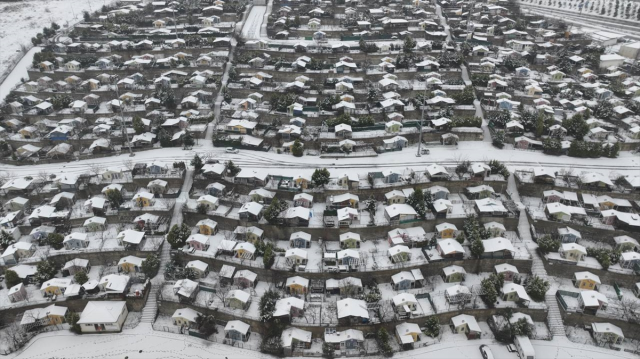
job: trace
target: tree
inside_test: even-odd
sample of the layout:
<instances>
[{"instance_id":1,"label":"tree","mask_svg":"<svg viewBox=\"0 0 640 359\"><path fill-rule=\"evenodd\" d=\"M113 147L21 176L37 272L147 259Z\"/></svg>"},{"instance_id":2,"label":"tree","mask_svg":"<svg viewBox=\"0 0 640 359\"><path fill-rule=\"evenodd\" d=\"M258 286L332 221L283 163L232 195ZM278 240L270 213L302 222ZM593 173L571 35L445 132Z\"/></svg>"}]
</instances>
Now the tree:
<instances>
[{"instance_id":1,"label":"tree","mask_svg":"<svg viewBox=\"0 0 640 359\"><path fill-rule=\"evenodd\" d=\"M141 271L145 274L147 278L151 278L155 276L156 275L160 265L160 261L156 254L149 254L143 262L142 261Z\"/></svg>"},{"instance_id":2,"label":"tree","mask_svg":"<svg viewBox=\"0 0 640 359\"><path fill-rule=\"evenodd\" d=\"M75 282L81 285L87 282L89 279L87 275L84 271L78 271L74 276L74 278Z\"/></svg>"},{"instance_id":3,"label":"tree","mask_svg":"<svg viewBox=\"0 0 640 359\"><path fill-rule=\"evenodd\" d=\"M386 357L391 357L393 354L393 350L389 342L389 335L386 329L383 327L378 330L376 337L378 348L382 354Z\"/></svg>"},{"instance_id":4,"label":"tree","mask_svg":"<svg viewBox=\"0 0 640 359\"><path fill-rule=\"evenodd\" d=\"M273 318L273 314L276 308L275 307L276 303L280 296L275 290L269 289L263 295L260 299L259 305L260 315L260 320L263 322L270 322Z\"/></svg>"},{"instance_id":5,"label":"tree","mask_svg":"<svg viewBox=\"0 0 640 359\"><path fill-rule=\"evenodd\" d=\"M83 14L83 18L85 22L89 22L91 19L90 15L88 11L84 11Z\"/></svg>"},{"instance_id":6,"label":"tree","mask_svg":"<svg viewBox=\"0 0 640 359\"><path fill-rule=\"evenodd\" d=\"M55 277L58 271L56 263L50 260L43 260L37 264L37 268L36 273L34 276L34 280L38 283L43 283Z\"/></svg>"},{"instance_id":7,"label":"tree","mask_svg":"<svg viewBox=\"0 0 640 359\"><path fill-rule=\"evenodd\" d=\"M416 212L421 218L425 218L427 213L427 208L425 202L424 194L421 188L417 188L414 192L410 194L406 201L406 203L410 205Z\"/></svg>"},{"instance_id":8,"label":"tree","mask_svg":"<svg viewBox=\"0 0 640 359\"><path fill-rule=\"evenodd\" d=\"M333 344L334 343L323 342L323 348L322 346L323 352L323 357L330 359L333 359L335 356L335 348Z\"/></svg>"},{"instance_id":9,"label":"tree","mask_svg":"<svg viewBox=\"0 0 640 359\"><path fill-rule=\"evenodd\" d=\"M62 234L56 233L49 233L47 237L47 244L57 250L61 249L63 246L64 237Z\"/></svg>"},{"instance_id":10,"label":"tree","mask_svg":"<svg viewBox=\"0 0 640 359\"><path fill-rule=\"evenodd\" d=\"M198 174L200 173L204 165L203 161L202 160L198 154L196 154L192 160L191 159L190 165L194 167L195 173Z\"/></svg>"},{"instance_id":11,"label":"tree","mask_svg":"<svg viewBox=\"0 0 640 359\"><path fill-rule=\"evenodd\" d=\"M24 282L23 281L14 270L8 270L5 272L5 276L6 284L7 288L10 288L22 282Z\"/></svg>"},{"instance_id":12,"label":"tree","mask_svg":"<svg viewBox=\"0 0 640 359\"><path fill-rule=\"evenodd\" d=\"M531 324L524 318L520 318L520 319L511 325L512 333L515 336L529 336L532 334L533 328Z\"/></svg>"},{"instance_id":13,"label":"tree","mask_svg":"<svg viewBox=\"0 0 640 359\"><path fill-rule=\"evenodd\" d=\"M184 244L181 240L180 233L180 228L177 224L172 227L167 235L167 240L173 249L177 249L183 247L185 243Z\"/></svg>"},{"instance_id":14,"label":"tree","mask_svg":"<svg viewBox=\"0 0 640 359\"><path fill-rule=\"evenodd\" d=\"M10 234L7 232L1 229L0 234L0 246L4 249L15 242L15 238Z\"/></svg>"},{"instance_id":15,"label":"tree","mask_svg":"<svg viewBox=\"0 0 640 359\"><path fill-rule=\"evenodd\" d=\"M70 329L73 333L80 334L81 332L81 328L79 324L76 323L80 320L80 315L73 311L69 310L66 312L65 317L66 322L70 325Z\"/></svg>"},{"instance_id":16,"label":"tree","mask_svg":"<svg viewBox=\"0 0 640 359\"><path fill-rule=\"evenodd\" d=\"M438 337L440 333L440 327L439 320L437 316L431 316L429 317L428 317L425 323L425 329L424 334L433 338Z\"/></svg>"},{"instance_id":17,"label":"tree","mask_svg":"<svg viewBox=\"0 0 640 359\"><path fill-rule=\"evenodd\" d=\"M478 258L483 254L485 250L482 241L478 238L471 243L471 245L470 250L473 255Z\"/></svg>"},{"instance_id":18,"label":"tree","mask_svg":"<svg viewBox=\"0 0 640 359\"><path fill-rule=\"evenodd\" d=\"M286 202L278 200L278 198L274 198L270 204L265 211L264 218L271 224L275 224L278 220L280 213L289 208Z\"/></svg>"},{"instance_id":19,"label":"tree","mask_svg":"<svg viewBox=\"0 0 640 359\"><path fill-rule=\"evenodd\" d=\"M410 53L414 51L412 50L416 47L417 43L411 36L406 36L404 40L403 48L403 52L408 53Z\"/></svg>"},{"instance_id":20,"label":"tree","mask_svg":"<svg viewBox=\"0 0 640 359\"><path fill-rule=\"evenodd\" d=\"M482 280L481 287L483 293L482 298L483 300L488 306L493 307L497 301L498 293L495 287L494 281L489 278Z\"/></svg>"},{"instance_id":21,"label":"tree","mask_svg":"<svg viewBox=\"0 0 640 359\"><path fill-rule=\"evenodd\" d=\"M323 187L330 182L330 172L325 168L321 168L323 169L316 169L312 175L312 181L316 186Z\"/></svg>"},{"instance_id":22,"label":"tree","mask_svg":"<svg viewBox=\"0 0 640 359\"><path fill-rule=\"evenodd\" d=\"M501 149L504 147L505 133L505 132L501 130L494 131L494 135L492 141L493 146L497 147L497 148Z\"/></svg>"},{"instance_id":23,"label":"tree","mask_svg":"<svg viewBox=\"0 0 640 359\"><path fill-rule=\"evenodd\" d=\"M124 201L122 194L118 189L108 189L105 194L111 208L118 208Z\"/></svg>"},{"instance_id":24,"label":"tree","mask_svg":"<svg viewBox=\"0 0 640 359\"><path fill-rule=\"evenodd\" d=\"M594 110L593 116L604 120L608 120L614 115L614 111L613 110L614 106L608 101L604 100L598 102Z\"/></svg>"},{"instance_id":25,"label":"tree","mask_svg":"<svg viewBox=\"0 0 640 359\"><path fill-rule=\"evenodd\" d=\"M270 269L274 263L275 261L275 255L272 248L272 244L271 246L269 242L264 251L263 258L263 264L265 268L266 269Z\"/></svg>"},{"instance_id":26,"label":"tree","mask_svg":"<svg viewBox=\"0 0 640 359\"><path fill-rule=\"evenodd\" d=\"M135 116L132 122L133 128L136 134L140 134L144 132L145 131L145 127L143 122L141 118L139 116Z\"/></svg>"},{"instance_id":27,"label":"tree","mask_svg":"<svg viewBox=\"0 0 640 359\"><path fill-rule=\"evenodd\" d=\"M188 130L183 137L182 140L183 144L183 148L186 149L193 147L193 146L195 143L194 139L192 135Z\"/></svg>"},{"instance_id":28,"label":"tree","mask_svg":"<svg viewBox=\"0 0 640 359\"><path fill-rule=\"evenodd\" d=\"M218 331L216 325L215 317L212 315L202 315L198 313L195 322L197 328L199 332L205 335L206 338Z\"/></svg>"},{"instance_id":29,"label":"tree","mask_svg":"<svg viewBox=\"0 0 640 359\"><path fill-rule=\"evenodd\" d=\"M559 249L560 245L560 241L553 239L550 235L546 235L539 239L538 238L538 242L539 250L544 254L546 254L550 252L557 252Z\"/></svg>"},{"instance_id":30,"label":"tree","mask_svg":"<svg viewBox=\"0 0 640 359\"><path fill-rule=\"evenodd\" d=\"M303 151L304 149L302 144L299 140L295 140L295 141L291 149L292 155L296 157L302 157L303 155Z\"/></svg>"},{"instance_id":31,"label":"tree","mask_svg":"<svg viewBox=\"0 0 640 359\"><path fill-rule=\"evenodd\" d=\"M206 204L202 203L201 203L196 206L196 211L197 213L205 215L206 214L208 210L208 206Z\"/></svg>"},{"instance_id":32,"label":"tree","mask_svg":"<svg viewBox=\"0 0 640 359\"><path fill-rule=\"evenodd\" d=\"M578 140L582 140L585 135L589 132L589 127L586 122L582 115L583 114L576 114L570 118L563 121L562 123L563 127L567 130L567 134L574 137Z\"/></svg>"},{"instance_id":33,"label":"tree","mask_svg":"<svg viewBox=\"0 0 640 359\"><path fill-rule=\"evenodd\" d=\"M539 302L544 300L546 292L549 290L550 286L549 282L536 275L528 278L527 282L525 287L526 291L533 300Z\"/></svg>"},{"instance_id":34,"label":"tree","mask_svg":"<svg viewBox=\"0 0 640 359\"><path fill-rule=\"evenodd\" d=\"M454 94L453 97L455 101L459 104L466 105L474 104L473 103L475 99L475 94L474 87L472 86L465 86L462 92Z\"/></svg>"},{"instance_id":35,"label":"tree","mask_svg":"<svg viewBox=\"0 0 640 359\"><path fill-rule=\"evenodd\" d=\"M371 219L371 223L374 223L374 220L377 208L377 202L375 198L374 198L372 194L365 202L365 209L370 215Z\"/></svg>"},{"instance_id":36,"label":"tree","mask_svg":"<svg viewBox=\"0 0 640 359\"><path fill-rule=\"evenodd\" d=\"M234 164L233 161L229 161L227 164L227 171L231 177L235 177L240 171L241 169Z\"/></svg>"}]
</instances>

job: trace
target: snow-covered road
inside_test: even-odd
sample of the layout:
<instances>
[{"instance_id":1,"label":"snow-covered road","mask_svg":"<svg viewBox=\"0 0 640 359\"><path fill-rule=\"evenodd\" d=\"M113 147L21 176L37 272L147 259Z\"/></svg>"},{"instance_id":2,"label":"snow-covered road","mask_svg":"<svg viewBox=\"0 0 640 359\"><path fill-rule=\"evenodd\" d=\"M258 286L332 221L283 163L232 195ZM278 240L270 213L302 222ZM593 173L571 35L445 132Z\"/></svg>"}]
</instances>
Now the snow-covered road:
<instances>
[{"instance_id":1,"label":"snow-covered road","mask_svg":"<svg viewBox=\"0 0 640 359\"><path fill-rule=\"evenodd\" d=\"M34 47L27 52L14 68L13 70L5 79L0 85L0 103L2 103L6 97L14 87L16 85L21 82L22 78L28 79L27 69L31 66L33 59L34 54L42 50L40 47Z\"/></svg>"},{"instance_id":2,"label":"snow-covered road","mask_svg":"<svg viewBox=\"0 0 640 359\"><path fill-rule=\"evenodd\" d=\"M611 170L624 175L636 175L640 173L640 157L623 151L617 159L602 158L598 159L578 158L563 156L549 156L539 152L516 150L499 150L487 142L473 141L460 142L458 149L442 147L430 147L430 155L415 157L415 147L409 147L403 151L383 154L377 157L345 159L321 158L314 156L306 156L298 158L285 154L241 150L239 154L226 154L223 148L213 148L208 140L200 140L200 144L187 151L177 148L166 148L137 152L133 162L155 161L170 164L176 161L189 161L195 154L208 155L222 161L230 160L244 168L256 168L285 175L310 174L317 168L327 167L334 175L341 173L350 173L359 174L373 168L382 168L402 170L408 168L423 170L428 165L434 163L453 166L463 160L476 161L487 161L497 159L504 162L512 169L528 169L539 166L551 167L557 170L571 168L578 172L586 170L600 172L607 176ZM98 162L104 167L124 167L123 161L130 159L127 154L117 156L73 162L23 166L2 165L4 170L13 176L31 175L44 171L55 174L78 174L88 172L90 164Z\"/></svg>"},{"instance_id":3,"label":"snow-covered road","mask_svg":"<svg viewBox=\"0 0 640 359\"><path fill-rule=\"evenodd\" d=\"M267 7L265 6L253 6L242 29L242 37L246 39L259 39L261 36L261 28Z\"/></svg>"}]
</instances>

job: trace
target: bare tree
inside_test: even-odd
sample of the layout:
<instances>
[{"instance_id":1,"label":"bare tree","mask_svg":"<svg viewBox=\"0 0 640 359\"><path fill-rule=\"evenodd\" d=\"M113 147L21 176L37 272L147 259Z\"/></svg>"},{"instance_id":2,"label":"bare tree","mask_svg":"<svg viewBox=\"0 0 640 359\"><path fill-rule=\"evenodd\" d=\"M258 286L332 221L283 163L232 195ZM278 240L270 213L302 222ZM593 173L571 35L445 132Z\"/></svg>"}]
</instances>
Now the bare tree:
<instances>
[{"instance_id":1,"label":"bare tree","mask_svg":"<svg viewBox=\"0 0 640 359\"><path fill-rule=\"evenodd\" d=\"M216 287L216 291L214 293L215 298L219 299L222 304L223 308L227 306L226 300L228 297L229 293L231 289L231 286L222 286L219 282Z\"/></svg>"},{"instance_id":2,"label":"bare tree","mask_svg":"<svg viewBox=\"0 0 640 359\"><path fill-rule=\"evenodd\" d=\"M629 321L633 320L637 320L640 315L640 304L635 299L625 298L620 301L619 304L620 309L624 314L624 315Z\"/></svg>"},{"instance_id":3,"label":"bare tree","mask_svg":"<svg viewBox=\"0 0 640 359\"><path fill-rule=\"evenodd\" d=\"M124 160L123 159L122 163L125 167L126 168L130 171L132 171L134 168L134 164L132 160L128 159Z\"/></svg>"},{"instance_id":4,"label":"bare tree","mask_svg":"<svg viewBox=\"0 0 640 359\"><path fill-rule=\"evenodd\" d=\"M319 307L315 305L313 306L309 305L305 311L304 313L304 317L307 323L311 323L312 324L316 323L317 319L318 319L320 314L319 311Z\"/></svg>"},{"instance_id":5,"label":"bare tree","mask_svg":"<svg viewBox=\"0 0 640 359\"><path fill-rule=\"evenodd\" d=\"M328 324L332 324L334 319L337 321L337 316L338 312L337 308L337 304L334 300L330 302L324 302L327 303L324 307L324 311L323 317L327 322L328 320Z\"/></svg>"},{"instance_id":6,"label":"bare tree","mask_svg":"<svg viewBox=\"0 0 640 359\"><path fill-rule=\"evenodd\" d=\"M102 171L104 167L102 164L98 163L93 163L89 165L89 167L90 173L94 175L95 176L99 175Z\"/></svg>"}]
</instances>

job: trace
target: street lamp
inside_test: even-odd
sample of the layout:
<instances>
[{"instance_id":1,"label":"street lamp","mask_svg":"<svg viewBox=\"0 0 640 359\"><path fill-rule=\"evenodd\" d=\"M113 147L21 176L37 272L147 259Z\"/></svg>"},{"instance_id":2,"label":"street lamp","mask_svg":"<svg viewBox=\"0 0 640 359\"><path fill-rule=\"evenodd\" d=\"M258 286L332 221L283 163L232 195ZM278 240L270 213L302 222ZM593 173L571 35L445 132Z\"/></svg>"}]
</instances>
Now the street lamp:
<instances>
[{"instance_id":1,"label":"street lamp","mask_svg":"<svg viewBox=\"0 0 640 359\"><path fill-rule=\"evenodd\" d=\"M125 119L124 117L122 107L123 109L123 103L120 99L119 95L119 91L117 83L119 80L119 76L114 74L113 79L114 77L115 89L116 95L119 102L119 110L122 122L122 130L126 139L129 151L129 157L134 157L135 155L132 151L131 144L129 140L128 133L126 129Z\"/></svg>"}]
</instances>

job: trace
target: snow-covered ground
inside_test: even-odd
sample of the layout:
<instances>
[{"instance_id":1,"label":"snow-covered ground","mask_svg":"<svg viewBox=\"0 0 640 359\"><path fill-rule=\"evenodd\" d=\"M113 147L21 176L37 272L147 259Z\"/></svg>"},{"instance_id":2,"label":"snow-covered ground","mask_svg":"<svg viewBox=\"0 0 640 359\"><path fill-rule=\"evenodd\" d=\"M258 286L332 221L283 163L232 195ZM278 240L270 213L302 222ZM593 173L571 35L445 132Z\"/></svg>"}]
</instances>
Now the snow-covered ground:
<instances>
[{"instance_id":1,"label":"snow-covered ground","mask_svg":"<svg viewBox=\"0 0 640 359\"><path fill-rule=\"evenodd\" d=\"M221 359L226 358L259 359L276 358L262 353L215 343L184 335L153 331L149 324L141 324L133 329L125 329L121 334L75 335L67 331L58 331L39 335L27 344L24 350L7 357L28 359L57 357L66 359L95 358L114 358L121 359L126 357L140 359L197 358ZM507 347L491 339L467 340L461 335L446 335L448 340L410 351L396 353L395 358L405 359L440 358L459 358L478 359L482 358L478 347L483 344L488 345L497 359L518 359L517 353L508 353ZM619 352L584 344L574 343L566 339L556 338L552 341L531 340L537 357L548 359L608 359L614 357L628 359L637 358L637 355L626 352Z\"/></svg>"},{"instance_id":2,"label":"snow-covered ground","mask_svg":"<svg viewBox=\"0 0 640 359\"><path fill-rule=\"evenodd\" d=\"M0 43L2 47L0 54L0 80L5 71L13 66L22 56L22 45L29 49L32 45L31 39L45 27L49 27L54 21L63 29L73 25L82 20L84 11L97 11L105 4L109 4L113 1L101 0L57 0L44 2L35 0L27 0L25 1L0 3ZM31 65L33 53L37 51L30 51L23 61L17 66L18 70L13 72L0 87L0 102L7 95L9 91L21 78L26 77L26 67L21 65Z\"/></svg>"}]
</instances>

